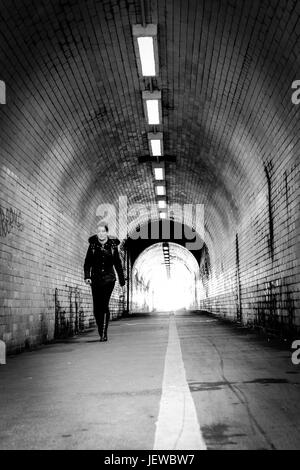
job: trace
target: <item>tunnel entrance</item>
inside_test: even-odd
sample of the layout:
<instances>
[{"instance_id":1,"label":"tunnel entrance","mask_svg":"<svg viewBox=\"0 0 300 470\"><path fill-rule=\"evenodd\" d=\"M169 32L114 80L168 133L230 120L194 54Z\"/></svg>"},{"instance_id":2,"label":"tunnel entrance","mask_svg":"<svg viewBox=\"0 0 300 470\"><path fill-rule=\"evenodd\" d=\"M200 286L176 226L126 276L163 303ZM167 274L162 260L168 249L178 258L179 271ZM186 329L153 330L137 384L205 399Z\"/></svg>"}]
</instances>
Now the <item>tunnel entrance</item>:
<instances>
[{"instance_id":1,"label":"tunnel entrance","mask_svg":"<svg viewBox=\"0 0 300 470\"><path fill-rule=\"evenodd\" d=\"M188 249L178 244L171 242L159 242L145 249L138 257L134 263L132 270L132 293L131 312L163 312L170 311L188 310L197 308L198 300L199 266L195 258Z\"/></svg>"}]
</instances>

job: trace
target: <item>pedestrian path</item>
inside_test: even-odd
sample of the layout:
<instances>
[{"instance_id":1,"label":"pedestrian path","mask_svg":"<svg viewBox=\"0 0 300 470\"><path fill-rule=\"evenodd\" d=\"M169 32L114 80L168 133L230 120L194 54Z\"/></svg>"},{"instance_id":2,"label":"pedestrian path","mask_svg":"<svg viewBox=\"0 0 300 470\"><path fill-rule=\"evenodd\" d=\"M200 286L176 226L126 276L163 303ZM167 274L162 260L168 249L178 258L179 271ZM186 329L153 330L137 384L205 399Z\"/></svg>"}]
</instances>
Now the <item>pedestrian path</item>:
<instances>
[{"instance_id":1,"label":"pedestrian path","mask_svg":"<svg viewBox=\"0 0 300 470\"><path fill-rule=\"evenodd\" d=\"M290 350L267 342L246 330L220 321L205 314L190 313L175 315L138 315L109 323L109 342L99 343L96 330L62 342L43 346L39 350L8 357L6 365L0 367L0 449L147 449L261 449L300 448L300 367L292 364Z\"/></svg>"}]
</instances>

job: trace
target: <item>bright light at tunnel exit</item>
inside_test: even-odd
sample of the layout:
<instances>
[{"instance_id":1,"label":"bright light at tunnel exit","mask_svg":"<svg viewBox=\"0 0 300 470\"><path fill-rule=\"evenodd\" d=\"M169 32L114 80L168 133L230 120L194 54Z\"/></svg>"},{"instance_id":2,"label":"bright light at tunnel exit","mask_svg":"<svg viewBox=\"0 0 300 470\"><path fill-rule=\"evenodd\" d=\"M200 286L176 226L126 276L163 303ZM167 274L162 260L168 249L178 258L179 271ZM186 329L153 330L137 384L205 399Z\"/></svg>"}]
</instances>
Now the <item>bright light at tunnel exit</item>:
<instances>
[{"instance_id":1,"label":"bright light at tunnel exit","mask_svg":"<svg viewBox=\"0 0 300 470\"><path fill-rule=\"evenodd\" d=\"M165 263L165 247L159 242L145 249L139 256L134 264L132 272L133 283L132 290L132 307L133 311L139 312L143 311L152 312L175 311L185 309L189 310L195 308L198 300L197 287L197 280L199 268L197 261L191 253L185 248L173 242L169 242L169 254L171 263L169 271L170 276L168 277L167 267Z\"/></svg>"},{"instance_id":2,"label":"bright light at tunnel exit","mask_svg":"<svg viewBox=\"0 0 300 470\"><path fill-rule=\"evenodd\" d=\"M177 310L183 308L187 309L191 306L192 286L191 279L187 279L185 273L185 280L181 277L183 273L176 272L169 280L166 275L165 277L159 277L153 280L154 296L153 300L153 304L156 310L161 311Z\"/></svg>"}]
</instances>

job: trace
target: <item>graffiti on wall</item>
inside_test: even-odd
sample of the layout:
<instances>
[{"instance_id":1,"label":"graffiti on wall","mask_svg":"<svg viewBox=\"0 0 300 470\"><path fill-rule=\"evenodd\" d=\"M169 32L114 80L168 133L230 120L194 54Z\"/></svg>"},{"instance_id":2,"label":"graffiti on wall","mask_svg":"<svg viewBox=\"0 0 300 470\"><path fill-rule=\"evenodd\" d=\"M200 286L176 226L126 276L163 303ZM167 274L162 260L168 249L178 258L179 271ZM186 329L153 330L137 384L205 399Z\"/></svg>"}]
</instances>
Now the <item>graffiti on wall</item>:
<instances>
[{"instance_id":1,"label":"graffiti on wall","mask_svg":"<svg viewBox=\"0 0 300 470\"><path fill-rule=\"evenodd\" d=\"M55 304L55 328L54 337L55 339L66 338L75 335L84 330L85 326L85 315L82 303L82 294L79 288L66 285L61 288L55 288L55 294L54 298Z\"/></svg>"},{"instance_id":2,"label":"graffiti on wall","mask_svg":"<svg viewBox=\"0 0 300 470\"><path fill-rule=\"evenodd\" d=\"M5 237L14 230L23 231L24 225L22 221L22 214L20 210L15 209L11 207L4 209L0 204L0 237Z\"/></svg>"},{"instance_id":3,"label":"graffiti on wall","mask_svg":"<svg viewBox=\"0 0 300 470\"><path fill-rule=\"evenodd\" d=\"M257 324L268 330L278 330L287 334L293 334L296 332L295 305L293 297L288 284L284 278L277 278L279 279L265 282L263 291L262 300L257 303Z\"/></svg>"}]
</instances>

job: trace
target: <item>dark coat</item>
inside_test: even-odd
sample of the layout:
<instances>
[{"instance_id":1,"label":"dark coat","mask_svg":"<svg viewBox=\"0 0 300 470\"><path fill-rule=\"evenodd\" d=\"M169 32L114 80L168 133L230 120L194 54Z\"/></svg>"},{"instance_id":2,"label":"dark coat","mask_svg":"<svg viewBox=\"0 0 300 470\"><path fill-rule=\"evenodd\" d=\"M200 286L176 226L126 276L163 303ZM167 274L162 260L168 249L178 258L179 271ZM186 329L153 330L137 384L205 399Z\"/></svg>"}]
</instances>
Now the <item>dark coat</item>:
<instances>
[{"instance_id":1,"label":"dark coat","mask_svg":"<svg viewBox=\"0 0 300 470\"><path fill-rule=\"evenodd\" d=\"M93 235L88 240L90 244L86 256L84 264L84 278L86 279L90 278L92 281L103 280L116 280L115 272L113 267L115 267L118 277L120 285L124 287L125 283L123 270L118 248L120 241L116 238L107 237L109 238L105 244L101 244L97 235Z\"/></svg>"}]
</instances>

